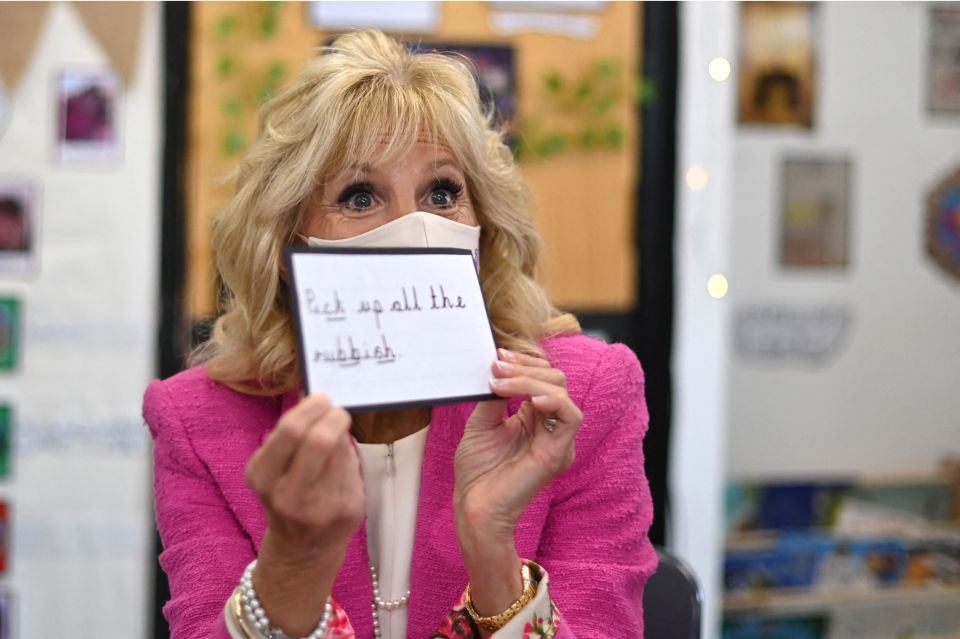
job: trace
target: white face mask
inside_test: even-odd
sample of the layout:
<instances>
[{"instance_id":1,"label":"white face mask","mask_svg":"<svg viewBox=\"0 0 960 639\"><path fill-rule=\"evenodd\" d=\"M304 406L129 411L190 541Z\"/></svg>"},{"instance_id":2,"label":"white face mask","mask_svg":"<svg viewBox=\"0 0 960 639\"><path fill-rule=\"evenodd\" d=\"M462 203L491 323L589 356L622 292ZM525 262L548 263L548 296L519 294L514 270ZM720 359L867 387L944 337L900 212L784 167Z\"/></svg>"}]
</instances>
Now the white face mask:
<instances>
[{"instance_id":1,"label":"white face mask","mask_svg":"<svg viewBox=\"0 0 960 639\"><path fill-rule=\"evenodd\" d=\"M471 226L454 221L437 214L418 211L401 216L397 219L369 231L353 237L337 240L327 240L314 237L305 238L308 246L323 248L341 247L420 248L455 248L469 250L473 254L475 265L479 265L479 250L480 226Z\"/></svg>"}]
</instances>

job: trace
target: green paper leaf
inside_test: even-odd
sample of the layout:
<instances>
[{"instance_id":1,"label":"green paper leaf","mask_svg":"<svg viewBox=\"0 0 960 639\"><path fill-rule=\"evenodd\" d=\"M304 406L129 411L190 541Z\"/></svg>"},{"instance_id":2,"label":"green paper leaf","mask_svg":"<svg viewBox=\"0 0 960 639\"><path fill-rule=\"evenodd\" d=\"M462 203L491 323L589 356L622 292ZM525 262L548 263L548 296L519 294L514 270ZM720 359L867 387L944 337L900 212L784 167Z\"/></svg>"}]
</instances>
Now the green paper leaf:
<instances>
[{"instance_id":1,"label":"green paper leaf","mask_svg":"<svg viewBox=\"0 0 960 639\"><path fill-rule=\"evenodd\" d=\"M243 151L246 146L246 142L244 136L238 131L230 131L225 135L223 142L223 150L228 155L236 155Z\"/></svg>"},{"instance_id":2,"label":"green paper leaf","mask_svg":"<svg viewBox=\"0 0 960 639\"><path fill-rule=\"evenodd\" d=\"M224 55L219 60L217 64L217 73L220 77L225 78L230 76L237 70L237 64L235 59L228 55Z\"/></svg>"},{"instance_id":3,"label":"green paper leaf","mask_svg":"<svg viewBox=\"0 0 960 639\"><path fill-rule=\"evenodd\" d=\"M237 30L238 22L236 16L221 16L217 21L215 27L217 33L221 36L227 37L233 34Z\"/></svg>"}]
</instances>

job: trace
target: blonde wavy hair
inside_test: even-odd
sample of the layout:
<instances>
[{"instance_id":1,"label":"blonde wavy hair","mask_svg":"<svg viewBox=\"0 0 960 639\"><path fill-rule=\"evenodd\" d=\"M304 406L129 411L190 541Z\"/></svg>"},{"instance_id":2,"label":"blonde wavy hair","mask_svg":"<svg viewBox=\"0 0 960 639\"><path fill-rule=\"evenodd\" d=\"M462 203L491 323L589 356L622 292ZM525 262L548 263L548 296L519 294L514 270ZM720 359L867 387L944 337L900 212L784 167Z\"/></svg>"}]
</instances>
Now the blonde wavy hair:
<instances>
[{"instance_id":1,"label":"blonde wavy hair","mask_svg":"<svg viewBox=\"0 0 960 639\"><path fill-rule=\"evenodd\" d=\"M341 36L305 67L298 79L263 106L260 115L258 136L239 166L234 198L213 220L212 239L216 263L225 291L223 312L215 322L211 338L191 355L191 363L206 363L209 376L247 394L274 395L295 388L301 380L287 286L281 271L283 247L295 241L309 196L331 176L362 163L387 164L411 148L418 140L427 139L449 148L464 170L481 228L480 275L498 345L529 354L543 354L538 342L547 336L580 331L575 317L556 310L535 278L541 244L529 216L526 192L510 151L493 125L492 114L483 111L476 82L466 64L443 54L415 54L378 30L361 30Z\"/></svg>"}]
</instances>

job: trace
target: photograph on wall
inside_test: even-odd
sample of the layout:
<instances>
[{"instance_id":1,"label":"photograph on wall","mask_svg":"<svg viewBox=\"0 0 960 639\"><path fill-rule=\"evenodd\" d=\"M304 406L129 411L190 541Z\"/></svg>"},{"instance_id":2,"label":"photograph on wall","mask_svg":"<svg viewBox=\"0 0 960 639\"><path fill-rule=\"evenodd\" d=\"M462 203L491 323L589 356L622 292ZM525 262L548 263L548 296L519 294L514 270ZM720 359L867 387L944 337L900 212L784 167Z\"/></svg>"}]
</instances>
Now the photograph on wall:
<instances>
[{"instance_id":1,"label":"photograph on wall","mask_svg":"<svg viewBox=\"0 0 960 639\"><path fill-rule=\"evenodd\" d=\"M19 299L3 295L0 299L0 372L10 371L16 368L19 359L20 341L20 324L21 320L20 313L21 306Z\"/></svg>"},{"instance_id":2,"label":"photograph on wall","mask_svg":"<svg viewBox=\"0 0 960 639\"><path fill-rule=\"evenodd\" d=\"M845 159L809 158L788 158L783 162L780 255L781 265L789 267L842 268L848 266L849 218L850 197L849 188L851 163Z\"/></svg>"},{"instance_id":3,"label":"photograph on wall","mask_svg":"<svg viewBox=\"0 0 960 639\"><path fill-rule=\"evenodd\" d=\"M812 127L816 89L815 58L815 8L813 3L801 2L740 2L738 120L741 124Z\"/></svg>"},{"instance_id":4,"label":"photograph on wall","mask_svg":"<svg viewBox=\"0 0 960 639\"><path fill-rule=\"evenodd\" d=\"M928 71L929 75L928 86L928 109L932 113L960 115L960 4L931 6L929 10L930 35Z\"/></svg>"},{"instance_id":5,"label":"photograph on wall","mask_svg":"<svg viewBox=\"0 0 960 639\"><path fill-rule=\"evenodd\" d=\"M938 184L928 198L925 237L927 253L944 272L956 280L960 282L960 170Z\"/></svg>"},{"instance_id":6,"label":"photograph on wall","mask_svg":"<svg viewBox=\"0 0 960 639\"><path fill-rule=\"evenodd\" d=\"M438 52L467 60L477 79L482 101L485 107L494 111L496 125L505 133L505 141L512 147L519 129L518 114L517 80L514 48L510 46L490 44L417 43L414 50L418 52Z\"/></svg>"},{"instance_id":7,"label":"photograph on wall","mask_svg":"<svg viewBox=\"0 0 960 639\"><path fill-rule=\"evenodd\" d=\"M31 270L34 265L34 250L37 221L38 197L34 184L25 180L0 176L0 274L19 274Z\"/></svg>"},{"instance_id":8,"label":"photograph on wall","mask_svg":"<svg viewBox=\"0 0 960 639\"><path fill-rule=\"evenodd\" d=\"M0 405L0 480L7 479L10 474L12 461L13 408L8 404L4 403Z\"/></svg>"},{"instance_id":9,"label":"photograph on wall","mask_svg":"<svg viewBox=\"0 0 960 639\"><path fill-rule=\"evenodd\" d=\"M67 71L60 74L56 81L58 113L56 144L56 157L61 162L75 164L111 162L120 159L120 80L116 74L108 72Z\"/></svg>"}]
</instances>

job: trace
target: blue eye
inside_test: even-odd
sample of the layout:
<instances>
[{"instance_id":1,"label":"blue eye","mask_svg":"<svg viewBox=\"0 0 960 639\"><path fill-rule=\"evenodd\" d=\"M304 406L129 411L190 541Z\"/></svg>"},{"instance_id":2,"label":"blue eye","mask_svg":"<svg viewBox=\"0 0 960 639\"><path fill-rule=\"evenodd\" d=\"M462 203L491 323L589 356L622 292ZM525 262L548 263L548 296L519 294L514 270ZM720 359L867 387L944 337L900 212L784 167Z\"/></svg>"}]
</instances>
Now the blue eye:
<instances>
[{"instance_id":1,"label":"blue eye","mask_svg":"<svg viewBox=\"0 0 960 639\"><path fill-rule=\"evenodd\" d=\"M462 184L448 179L441 179L435 183L430 193L429 199L432 206L442 209L451 208L456 204L464 188Z\"/></svg>"},{"instance_id":2,"label":"blue eye","mask_svg":"<svg viewBox=\"0 0 960 639\"><path fill-rule=\"evenodd\" d=\"M372 186L366 183L355 183L348 186L340 195L336 201L343 206L354 211L361 212L365 211L373 207L375 203L375 199Z\"/></svg>"},{"instance_id":3,"label":"blue eye","mask_svg":"<svg viewBox=\"0 0 960 639\"><path fill-rule=\"evenodd\" d=\"M431 204L440 208L447 208L453 205L453 198L451 194L444 190L434 190L431 194L430 198Z\"/></svg>"},{"instance_id":4,"label":"blue eye","mask_svg":"<svg viewBox=\"0 0 960 639\"><path fill-rule=\"evenodd\" d=\"M353 195L349 198L347 204L352 208L359 210L364 210L371 207L373 204L373 198L371 194L366 192L361 192Z\"/></svg>"}]
</instances>

